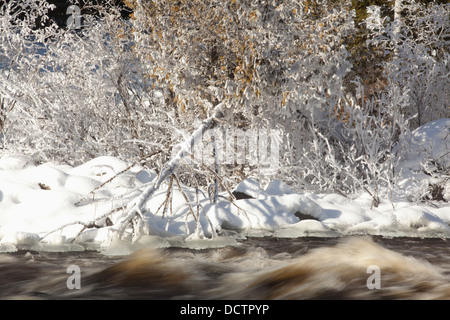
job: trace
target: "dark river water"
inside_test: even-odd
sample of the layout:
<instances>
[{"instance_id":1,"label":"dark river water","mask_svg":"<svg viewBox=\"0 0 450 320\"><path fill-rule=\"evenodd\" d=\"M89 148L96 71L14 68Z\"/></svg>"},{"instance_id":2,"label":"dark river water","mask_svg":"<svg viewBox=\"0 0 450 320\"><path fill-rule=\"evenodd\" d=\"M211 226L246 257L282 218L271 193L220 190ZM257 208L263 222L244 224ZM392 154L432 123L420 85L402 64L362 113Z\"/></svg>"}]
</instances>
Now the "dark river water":
<instances>
[{"instance_id":1,"label":"dark river water","mask_svg":"<svg viewBox=\"0 0 450 320\"><path fill-rule=\"evenodd\" d=\"M448 240L436 239L361 237L336 238L249 238L239 241L238 245L211 249L195 250L182 248L152 249L142 249L128 256L112 257L96 252L51 253L47 252L21 252L0 254L0 299L144 299L215 300L240 299L244 300L297 299L450 299L450 248Z\"/></svg>"}]
</instances>

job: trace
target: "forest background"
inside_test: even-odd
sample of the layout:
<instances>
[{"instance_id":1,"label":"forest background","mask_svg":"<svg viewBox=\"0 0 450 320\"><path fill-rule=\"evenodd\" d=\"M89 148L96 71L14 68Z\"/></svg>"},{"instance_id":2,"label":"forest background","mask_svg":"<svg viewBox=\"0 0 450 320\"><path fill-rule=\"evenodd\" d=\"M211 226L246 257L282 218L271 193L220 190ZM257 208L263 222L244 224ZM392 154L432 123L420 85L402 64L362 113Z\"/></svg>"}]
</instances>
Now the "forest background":
<instances>
[{"instance_id":1,"label":"forest background","mask_svg":"<svg viewBox=\"0 0 450 320\"><path fill-rule=\"evenodd\" d=\"M9 0L0 5L0 154L21 152L31 156L39 162L53 161L73 166L102 155L115 156L159 172L173 156L176 148L206 119L214 118L214 134L201 136L202 153L211 152L213 161L194 159L177 164L177 177L187 185L212 186L220 178L223 185L232 185L250 176L264 183L274 179L283 180L295 189L317 192L337 192L347 196L368 191L375 197L399 194L412 200L443 199L444 187L448 180L448 152L440 159L425 159L419 171L437 177L434 183L404 195L397 187L403 169L398 165L409 151L412 130L433 120L450 117L449 52L449 4L445 1L310 1L235 1L182 1L75 1ZM217 161L218 148L226 144L227 139L236 142L235 152L244 152L246 161ZM225 137L227 132L249 134L259 148L258 152L240 149L238 136ZM277 170L260 170L271 165L261 150L277 152Z\"/></svg>"}]
</instances>

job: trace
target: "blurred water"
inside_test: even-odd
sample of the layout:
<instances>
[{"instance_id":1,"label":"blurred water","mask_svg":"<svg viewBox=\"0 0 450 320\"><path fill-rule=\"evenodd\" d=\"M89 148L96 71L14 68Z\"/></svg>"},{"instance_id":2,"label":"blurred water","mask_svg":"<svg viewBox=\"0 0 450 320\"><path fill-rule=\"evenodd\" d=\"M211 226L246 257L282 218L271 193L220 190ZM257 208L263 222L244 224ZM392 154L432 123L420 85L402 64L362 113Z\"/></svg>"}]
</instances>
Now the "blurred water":
<instances>
[{"instance_id":1,"label":"blurred water","mask_svg":"<svg viewBox=\"0 0 450 320\"><path fill-rule=\"evenodd\" d=\"M20 252L12 254L0 254L0 299L306 299L450 299L450 248L446 240L434 239L363 237L343 238L298 238L294 239L262 238L251 238L239 241L239 245L213 249L195 250L181 248L153 249L143 249L126 257L105 256L97 252L51 253L45 252ZM69 289L67 284L75 274L67 273L67 268L74 265L80 268L79 280L81 289ZM368 266L378 266L379 270L377 281L380 285L380 289L368 289L368 282L373 274Z\"/></svg>"}]
</instances>

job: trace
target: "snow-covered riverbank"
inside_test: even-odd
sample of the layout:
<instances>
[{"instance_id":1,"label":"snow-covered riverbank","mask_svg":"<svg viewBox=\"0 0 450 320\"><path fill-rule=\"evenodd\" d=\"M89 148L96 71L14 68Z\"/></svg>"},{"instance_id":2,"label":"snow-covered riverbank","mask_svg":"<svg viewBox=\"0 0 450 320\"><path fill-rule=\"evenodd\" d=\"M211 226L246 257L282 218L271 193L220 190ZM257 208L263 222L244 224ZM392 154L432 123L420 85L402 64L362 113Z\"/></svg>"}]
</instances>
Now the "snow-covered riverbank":
<instances>
[{"instance_id":1,"label":"snow-covered riverbank","mask_svg":"<svg viewBox=\"0 0 450 320\"><path fill-rule=\"evenodd\" d=\"M195 189L184 187L184 192L193 204L198 197L200 229L196 228L195 214L189 214L189 208L183 194L175 188L173 196L173 213L162 215L162 209L155 215L165 198L167 185L163 184L158 192L146 203L144 217L149 233L136 239L126 238L119 240L114 238L116 223L125 215L120 208L138 195L142 187L154 180L157 175L138 166L127 169L129 164L119 159L111 157L99 157L75 167L50 163L36 165L31 158L20 155L10 155L0 158L0 252L9 252L24 249L43 251L100 250L108 254L127 254L141 247L152 247L185 246L197 248L234 244L236 237L270 235L278 237L324 236L333 237L351 234L367 234L390 236L435 237L450 238L450 189L448 175L441 175L443 201L409 202L406 196L382 200L376 207L371 194L365 193L350 198L335 194L314 194L307 192L295 192L281 181L275 180L262 187L258 181L250 179L243 180L234 190L247 194L248 198L238 200L233 203L226 199L226 192L215 205L201 192L197 195ZM406 195L434 182L437 178L423 173L422 167L426 162L434 164L438 160L449 168L450 119L441 119L418 129L409 143L414 147L404 160L402 168L404 179L401 185ZM108 216L98 220L105 212L112 212ZM90 221L97 221L96 225L88 225ZM197 203L191 207L197 211Z\"/></svg>"}]
</instances>

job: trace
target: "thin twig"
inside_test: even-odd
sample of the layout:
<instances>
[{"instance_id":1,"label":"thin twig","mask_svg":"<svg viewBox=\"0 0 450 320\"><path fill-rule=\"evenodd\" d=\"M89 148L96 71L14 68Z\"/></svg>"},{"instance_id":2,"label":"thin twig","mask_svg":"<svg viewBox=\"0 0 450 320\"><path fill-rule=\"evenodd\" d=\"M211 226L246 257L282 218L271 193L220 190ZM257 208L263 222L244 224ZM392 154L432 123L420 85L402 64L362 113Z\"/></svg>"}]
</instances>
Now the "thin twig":
<instances>
[{"instance_id":1,"label":"thin twig","mask_svg":"<svg viewBox=\"0 0 450 320\"><path fill-rule=\"evenodd\" d=\"M112 181L120 175L126 172L136 165L136 162L129 165L129 166L117 173L113 176L89 192L88 195L93 194L93 193ZM140 158L137 162L138 163L140 163L145 160L153 156L162 152L162 150L158 150L149 155ZM74 204L77 206L84 200L86 199L84 197Z\"/></svg>"},{"instance_id":2,"label":"thin twig","mask_svg":"<svg viewBox=\"0 0 450 320\"><path fill-rule=\"evenodd\" d=\"M192 207L188 198L184 191L183 192L182 187L177 176L174 173L173 176L177 184L178 188L182 194L185 200L187 205L188 205L190 213L192 214L197 224L198 221L198 217L196 217Z\"/></svg>"},{"instance_id":3,"label":"thin twig","mask_svg":"<svg viewBox=\"0 0 450 320\"><path fill-rule=\"evenodd\" d=\"M85 223L87 222L79 221L79 220L68 223L61 226L56 229L53 230L44 234L45 235L41 237L41 240L45 238L51 234L62 230L67 227L75 225L82 225L83 227L82 229L77 235L71 242L72 242L86 229L97 228L97 229L113 225L111 223L111 222L106 221L106 225L98 225L97 222L105 218L118 211L122 210L126 208L126 206L120 206L122 207L118 207L111 210L107 213L99 217L95 220Z\"/></svg>"},{"instance_id":4,"label":"thin twig","mask_svg":"<svg viewBox=\"0 0 450 320\"><path fill-rule=\"evenodd\" d=\"M225 184L222 178L213 170L204 164L204 163L197 161L194 158L194 161L203 167L207 170L214 175L214 176L220 183L220 184L230 196L230 201L238 210L238 215L240 211L243 211L248 220L250 221L250 220L246 211L238 206L235 202L237 199Z\"/></svg>"},{"instance_id":5,"label":"thin twig","mask_svg":"<svg viewBox=\"0 0 450 320\"><path fill-rule=\"evenodd\" d=\"M158 208L155 213L156 216L157 214L162 207L164 206L164 208L162 216L163 218L165 215L166 210L167 212L167 205L169 200L170 202L171 197L173 182L173 174L170 178L170 180L166 193L166 197L159 207Z\"/></svg>"}]
</instances>

